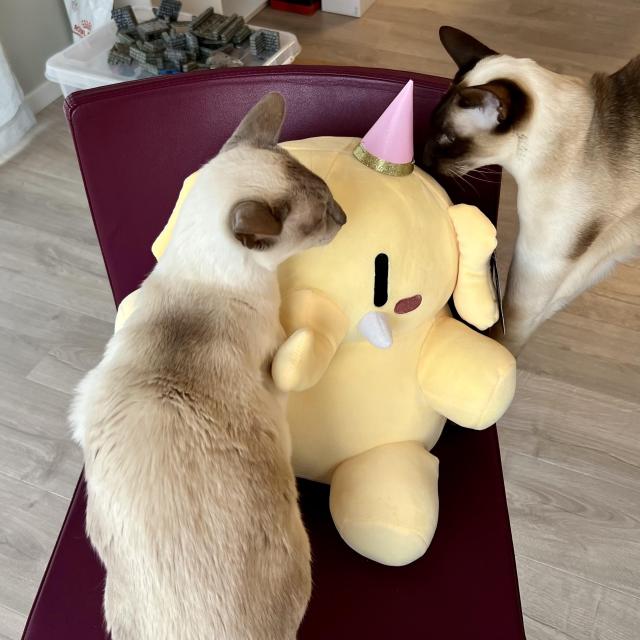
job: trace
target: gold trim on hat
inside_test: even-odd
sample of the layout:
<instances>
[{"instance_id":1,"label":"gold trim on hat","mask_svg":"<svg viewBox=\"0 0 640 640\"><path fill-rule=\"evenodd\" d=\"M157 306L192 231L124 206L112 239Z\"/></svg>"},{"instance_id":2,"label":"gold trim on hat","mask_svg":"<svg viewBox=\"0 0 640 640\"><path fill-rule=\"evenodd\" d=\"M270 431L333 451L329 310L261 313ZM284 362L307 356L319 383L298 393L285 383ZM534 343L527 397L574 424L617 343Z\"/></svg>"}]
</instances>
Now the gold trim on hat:
<instances>
[{"instance_id":1,"label":"gold trim on hat","mask_svg":"<svg viewBox=\"0 0 640 640\"><path fill-rule=\"evenodd\" d=\"M366 166L380 173L397 177L410 175L413 171L414 167L414 162L404 163L395 163L379 158L367 151L360 142L356 147L353 152L354 157L360 162Z\"/></svg>"}]
</instances>

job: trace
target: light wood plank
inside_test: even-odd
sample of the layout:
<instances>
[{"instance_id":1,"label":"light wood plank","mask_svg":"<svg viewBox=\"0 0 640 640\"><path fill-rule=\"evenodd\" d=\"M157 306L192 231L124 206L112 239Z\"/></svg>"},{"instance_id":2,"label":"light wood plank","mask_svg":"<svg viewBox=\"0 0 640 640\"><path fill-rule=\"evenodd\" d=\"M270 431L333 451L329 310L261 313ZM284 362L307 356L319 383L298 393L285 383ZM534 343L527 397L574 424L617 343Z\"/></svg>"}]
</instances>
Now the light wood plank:
<instances>
[{"instance_id":1,"label":"light wood plank","mask_svg":"<svg viewBox=\"0 0 640 640\"><path fill-rule=\"evenodd\" d=\"M4 543L0 548L0 637L18 639L81 469L81 452L70 440L67 415L71 389L79 377L100 359L105 342L112 333L113 305L70 138L59 101L39 115L39 130L32 144L10 162L0 167L0 396L0 526Z\"/></svg>"},{"instance_id":2,"label":"light wood plank","mask_svg":"<svg viewBox=\"0 0 640 640\"><path fill-rule=\"evenodd\" d=\"M573 340L566 339L562 340L562 335L568 332L564 329L555 334L554 330L563 321L561 316L543 326L532 341L526 346L519 358L519 365L523 370L565 381L597 393L606 393L612 397L631 402L638 401L640 384L640 367L636 362L638 350L637 341L628 343L622 340L617 340L617 348L622 349L627 345L628 357L621 361L611 355L604 357L598 354L592 343L580 341L580 337L590 334L597 341L606 339L607 334L612 338L612 331L605 325L601 324L595 333L588 330L581 330L576 323L573 332ZM631 359L632 363L623 361Z\"/></svg>"},{"instance_id":3,"label":"light wood plank","mask_svg":"<svg viewBox=\"0 0 640 640\"><path fill-rule=\"evenodd\" d=\"M377 0L361 19L319 13L311 18L266 9L253 19L256 24L289 30L297 34L304 48L297 61L301 63L355 64L402 69L451 77L455 71L453 64L443 52L437 38L437 28L443 24L450 24L468 30L498 51L524 57L531 57L559 72L585 76L597 69L612 71L638 52L637 24L640 20L640 7L632 0L621 0L615 3L583 2L579 0L563 0L560 4L545 0L519 1L507 3L501 0L462 0L452 3L447 0Z\"/></svg>"},{"instance_id":4,"label":"light wood plank","mask_svg":"<svg viewBox=\"0 0 640 640\"><path fill-rule=\"evenodd\" d=\"M18 640L21 636L23 630L26 623L26 616L10 609L0 604L0 640Z\"/></svg>"},{"instance_id":5,"label":"light wood plank","mask_svg":"<svg viewBox=\"0 0 640 640\"><path fill-rule=\"evenodd\" d=\"M46 566L51 550L52 543L56 538L68 505L68 500L14 479L0 475L0 530L3 542L0 546L0 601L3 606L23 615L27 616L41 576ZM6 634L7 630L3 628L2 632Z\"/></svg>"},{"instance_id":6,"label":"light wood plank","mask_svg":"<svg viewBox=\"0 0 640 640\"><path fill-rule=\"evenodd\" d=\"M27 225L38 230L44 230L73 240L74 244L95 249L98 245L91 217L87 215L87 204L85 192L79 176L77 182L66 180L29 170L15 163L7 163L0 171L0 218L16 223Z\"/></svg>"},{"instance_id":7,"label":"light wood plank","mask_svg":"<svg viewBox=\"0 0 640 640\"><path fill-rule=\"evenodd\" d=\"M524 371L519 371L516 399L500 423L499 434L502 450L525 454L591 477L596 480L618 484L632 490L640 490L640 443L638 421L640 414L640 404L622 401L605 394L583 389L563 381ZM640 508L635 512L640 515Z\"/></svg>"},{"instance_id":8,"label":"light wood plank","mask_svg":"<svg viewBox=\"0 0 640 640\"><path fill-rule=\"evenodd\" d=\"M87 372L83 369L79 369L52 354L46 354L30 372L27 377L28 380L61 392L71 395L78 384Z\"/></svg>"},{"instance_id":9,"label":"light wood plank","mask_svg":"<svg viewBox=\"0 0 640 640\"><path fill-rule=\"evenodd\" d=\"M522 555L517 562L522 596L529 604L525 623L528 640L557 640L591 638L599 640L636 640L640 600L581 578L575 575L535 561Z\"/></svg>"},{"instance_id":10,"label":"light wood plank","mask_svg":"<svg viewBox=\"0 0 640 640\"><path fill-rule=\"evenodd\" d=\"M89 368L99 361L101 349L88 352L74 345L102 342L106 338L85 335L69 327L70 344L74 346L69 349L65 348L65 331L60 330L60 337L53 347L51 358L59 361L60 366L67 366L67 388L62 387L60 380L55 384L43 379L42 368L35 367L28 380L0 367L0 383L4 392L0 396L0 468L6 474L66 497L71 497L81 465L81 451L71 440L67 416L70 399L69 391L72 384L68 376L73 375L75 381Z\"/></svg>"},{"instance_id":11,"label":"light wood plank","mask_svg":"<svg viewBox=\"0 0 640 640\"><path fill-rule=\"evenodd\" d=\"M28 171L32 171L64 181L81 185L81 179L72 139L62 111L62 100L55 101L38 115L39 129L27 148L6 164L17 166Z\"/></svg>"},{"instance_id":12,"label":"light wood plank","mask_svg":"<svg viewBox=\"0 0 640 640\"><path fill-rule=\"evenodd\" d=\"M111 322L114 314L112 297L105 288L105 275L104 266L94 248L76 246L63 237L30 228L27 234L24 226L0 219L0 290L5 290L14 294L19 293Z\"/></svg>"},{"instance_id":13,"label":"light wood plank","mask_svg":"<svg viewBox=\"0 0 640 640\"><path fill-rule=\"evenodd\" d=\"M532 618L525 614L524 617L524 622L525 632L527 640L577 640L573 638L559 631L553 627L545 624L537 620Z\"/></svg>"},{"instance_id":14,"label":"light wood plank","mask_svg":"<svg viewBox=\"0 0 640 640\"><path fill-rule=\"evenodd\" d=\"M0 316L0 328L7 332L23 336L35 342L40 342L49 348L62 349L86 355L77 355L75 365L81 368L90 368L96 364L102 354L102 347L112 332L115 309L113 309L106 320L101 319L59 306L54 302L47 302L32 295L32 291L0 289L0 302L5 313Z\"/></svg>"},{"instance_id":15,"label":"light wood plank","mask_svg":"<svg viewBox=\"0 0 640 640\"><path fill-rule=\"evenodd\" d=\"M513 536L518 554L632 596L640 599L640 582L638 578L640 563L640 520L638 509L640 502L640 488L632 489L591 477L533 457L504 450L503 461Z\"/></svg>"}]
</instances>

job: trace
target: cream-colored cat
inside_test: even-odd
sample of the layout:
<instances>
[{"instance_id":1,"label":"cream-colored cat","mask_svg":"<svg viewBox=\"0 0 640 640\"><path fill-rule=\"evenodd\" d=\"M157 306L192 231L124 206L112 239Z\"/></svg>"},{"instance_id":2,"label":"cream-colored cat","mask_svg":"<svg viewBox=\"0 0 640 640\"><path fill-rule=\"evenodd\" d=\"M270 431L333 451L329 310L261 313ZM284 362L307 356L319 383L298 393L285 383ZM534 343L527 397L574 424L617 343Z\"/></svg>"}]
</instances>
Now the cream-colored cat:
<instances>
[{"instance_id":1,"label":"cream-colored cat","mask_svg":"<svg viewBox=\"0 0 640 640\"><path fill-rule=\"evenodd\" d=\"M330 241L346 219L324 182L276 146L285 111L281 95L269 94L250 111L218 156L203 167L184 205L169 247L142 287L135 312L109 342L103 360L80 384L71 414L75 437L84 449L88 497L86 529L106 568L105 615L113 640L293 640L311 592L309 543L299 513L294 476L290 464L290 440L281 397L275 392L270 375L271 358L284 336L278 319L279 296L275 270L280 262L300 250Z\"/></svg>"}]
</instances>

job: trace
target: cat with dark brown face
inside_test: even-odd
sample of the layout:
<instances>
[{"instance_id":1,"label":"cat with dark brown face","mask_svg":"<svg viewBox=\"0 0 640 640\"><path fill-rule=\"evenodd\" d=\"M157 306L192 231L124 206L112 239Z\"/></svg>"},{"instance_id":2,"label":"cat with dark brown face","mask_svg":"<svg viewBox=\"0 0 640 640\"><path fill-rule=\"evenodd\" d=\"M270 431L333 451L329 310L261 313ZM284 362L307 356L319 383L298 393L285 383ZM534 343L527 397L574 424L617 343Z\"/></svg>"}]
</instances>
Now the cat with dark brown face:
<instances>
[{"instance_id":1,"label":"cat with dark brown face","mask_svg":"<svg viewBox=\"0 0 640 640\"><path fill-rule=\"evenodd\" d=\"M504 300L507 334L495 333L516 355L543 321L611 271L617 262L640 256L640 56L612 75L597 73L588 81L552 72L532 61L499 54L457 28L441 27L440 40L459 68L450 89L432 115L431 133L424 152L424 163L435 173L461 176L485 165L498 164L513 175L518 185L519 231Z\"/></svg>"}]
</instances>

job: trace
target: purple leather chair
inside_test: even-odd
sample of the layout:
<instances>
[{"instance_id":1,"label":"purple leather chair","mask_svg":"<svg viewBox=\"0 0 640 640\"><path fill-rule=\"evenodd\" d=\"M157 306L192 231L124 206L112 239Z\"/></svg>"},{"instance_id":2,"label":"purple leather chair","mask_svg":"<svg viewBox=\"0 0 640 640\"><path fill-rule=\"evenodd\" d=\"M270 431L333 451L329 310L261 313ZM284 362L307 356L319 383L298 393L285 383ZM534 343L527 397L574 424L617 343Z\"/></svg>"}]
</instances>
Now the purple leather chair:
<instances>
[{"instance_id":1,"label":"purple leather chair","mask_svg":"<svg viewBox=\"0 0 640 640\"><path fill-rule=\"evenodd\" d=\"M138 286L155 263L149 248L169 216L184 178L213 156L249 108L267 91L277 90L286 97L288 110L282 140L322 135L362 136L410 77L415 80L415 120L416 158L420 159L430 113L449 84L443 79L394 71L347 68L294 66L209 72L123 84L75 93L65 103L89 203L116 303ZM301 505L313 548L314 592L299 636L304 640L376 639L491 640L522 640L524 636L516 572L495 426L482 432L463 430L449 423L434 452L440 459L440 520L434 540L424 558L404 568L390 568L376 564L352 552L337 535L328 510L328 487L300 481ZM104 573L84 534L85 488L81 477L28 621L23 638L30 640L103 640L106 636L101 608ZM476 204L495 220L499 191L499 176L494 183L476 182L472 190L447 183L452 199Z\"/></svg>"}]
</instances>

